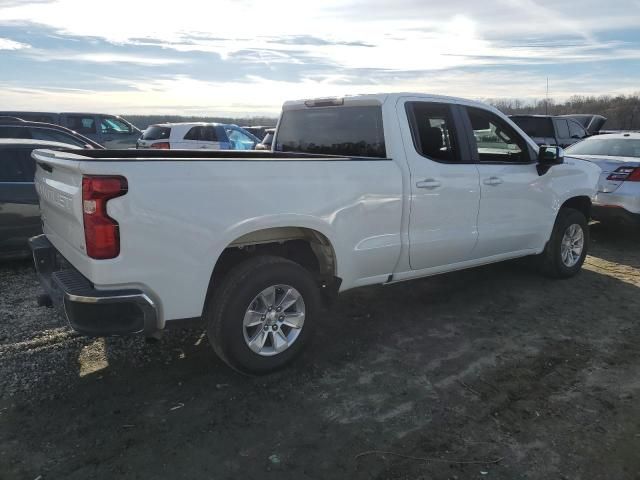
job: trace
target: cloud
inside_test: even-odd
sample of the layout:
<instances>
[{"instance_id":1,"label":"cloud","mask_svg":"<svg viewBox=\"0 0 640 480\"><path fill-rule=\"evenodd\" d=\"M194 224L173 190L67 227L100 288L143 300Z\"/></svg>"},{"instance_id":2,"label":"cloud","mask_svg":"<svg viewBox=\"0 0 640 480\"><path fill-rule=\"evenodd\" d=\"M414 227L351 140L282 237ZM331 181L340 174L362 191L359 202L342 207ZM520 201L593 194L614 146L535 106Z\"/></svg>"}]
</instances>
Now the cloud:
<instances>
[{"instance_id":1,"label":"cloud","mask_svg":"<svg viewBox=\"0 0 640 480\"><path fill-rule=\"evenodd\" d=\"M0 50L19 50L23 49L30 48L30 45L5 38L0 38Z\"/></svg>"},{"instance_id":2,"label":"cloud","mask_svg":"<svg viewBox=\"0 0 640 480\"><path fill-rule=\"evenodd\" d=\"M324 0L320 2L275 0L267 7L256 1L220 0L213 2L182 0L178 8L169 9L149 0L114 0L96 16L94 3L83 0L54 0L37 2L0 1L0 47L3 51L0 81L9 91L2 97L15 104L24 95L23 102L57 102L132 111L149 111L155 108L234 112L244 108L252 112L277 111L282 101L289 98L375 91L417 90L473 97L516 96L526 98L543 94L539 87L547 76L551 78L555 94L633 92L633 81L640 73L640 36L636 27L640 22L640 9L637 0L620 0L614 10L603 1L498 0L494 2L402 0ZM99 97L85 92L93 86Z\"/></svg>"},{"instance_id":3,"label":"cloud","mask_svg":"<svg viewBox=\"0 0 640 480\"><path fill-rule=\"evenodd\" d=\"M169 65L182 64L187 63L185 59L155 57L147 57L139 55L133 55L113 53L85 53L81 54L65 53L41 53L40 58L44 60L66 60L80 62L90 62L107 64L128 63L136 65L151 66Z\"/></svg>"}]
</instances>

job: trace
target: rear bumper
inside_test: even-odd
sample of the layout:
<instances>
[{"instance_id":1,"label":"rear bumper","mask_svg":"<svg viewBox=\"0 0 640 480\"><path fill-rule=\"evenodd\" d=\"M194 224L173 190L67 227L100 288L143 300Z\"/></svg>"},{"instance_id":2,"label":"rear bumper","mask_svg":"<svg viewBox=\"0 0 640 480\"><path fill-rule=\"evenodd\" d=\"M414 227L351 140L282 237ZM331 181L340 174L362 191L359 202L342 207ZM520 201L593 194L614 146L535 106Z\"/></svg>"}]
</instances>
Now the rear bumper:
<instances>
[{"instance_id":1,"label":"rear bumper","mask_svg":"<svg viewBox=\"0 0 640 480\"><path fill-rule=\"evenodd\" d=\"M621 206L609 205L605 206L593 204L591 212L591 217L595 220L604 222L635 226L640 226L640 214L630 212Z\"/></svg>"},{"instance_id":2,"label":"rear bumper","mask_svg":"<svg viewBox=\"0 0 640 480\"><path fill-rule=\"evenodd\" d=\"M44 234L30 239L29 243L33 256L36 270L41 284L55 305L62 305L67 319L74 330L87 336L108 336L141 333L151 334L158 330L157 325L158 315L156 306L150 298L142 291L135 289L107 290L98 290L78 271L61 256Z\"/></svg>"}]
</instances>

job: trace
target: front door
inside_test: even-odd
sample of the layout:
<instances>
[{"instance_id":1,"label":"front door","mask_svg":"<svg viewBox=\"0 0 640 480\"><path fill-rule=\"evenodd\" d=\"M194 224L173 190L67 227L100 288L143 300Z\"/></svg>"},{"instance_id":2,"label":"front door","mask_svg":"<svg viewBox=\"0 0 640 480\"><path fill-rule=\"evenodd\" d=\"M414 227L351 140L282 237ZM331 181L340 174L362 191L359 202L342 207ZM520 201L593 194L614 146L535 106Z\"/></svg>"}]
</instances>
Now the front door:
<instances>
[{"instance_id":1,"label":"front door","mask_svg":"<svg viewBox=\"0 0 640 480\"><path fill-rule=\"evenodd\" d=\"M452 104L423 101L401 101L398 105L398 112L402 127L403 141L410 172L411 201L409 227L409 252L411 269L416 270L438 267L468 260L478 237L476 222L479 208L480 192L477 167L471 158L467 143L461 141L458 106Z\"/></svg>"},{"instance_id":2,"label":"front door","mask_svg":"<svg viewBox=\"0 0 640 480\"><path fill-rule=\"evenodd\" d=\"M481 198L478 219L478 242L473 254L473 258L482 258L540 248L545 244L553 222L553 208L554 195L550 187L551 175L539 176L536 167L536 155L525 139L518 134L506 120L492 112L481 108L471 107L463 107L468 115L465 122L472 134L469 139L473 157L477 159L480 178Z\"/></svg>"}]
</instances>

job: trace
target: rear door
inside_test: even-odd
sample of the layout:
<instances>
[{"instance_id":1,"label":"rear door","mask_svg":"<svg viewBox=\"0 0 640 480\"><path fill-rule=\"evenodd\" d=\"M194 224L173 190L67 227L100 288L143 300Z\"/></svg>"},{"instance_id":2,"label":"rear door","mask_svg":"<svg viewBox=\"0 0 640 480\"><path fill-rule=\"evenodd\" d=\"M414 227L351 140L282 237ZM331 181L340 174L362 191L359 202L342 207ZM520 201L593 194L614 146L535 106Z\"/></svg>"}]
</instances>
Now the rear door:
<instances>
[{"instance_id":1,"label":"rear door","mask_svg":"<svg viewBox=\"0 0 640 480\"><path fill-rule=\"evenodd\" d=\"M482 108L467 106L465 120L472 150L472 156L476 159L480 178L481 197L478 219L478 241L472 257L478 259L538 248L545 244L553 217L554 194L550 187L551 175L538 175L536 153L507 121L493 112Z\"/></svg>"},{"instance_id":2,"label":"rear door","mask_svg":"<svg viewBox=\"0 0 640 480\"><path fill-rule=\"evenodd\" d=\"M409 252L411 269L419 270L468 261L478 238L477 221L480 198L480 191L478 171L467 144L461 136L460 112L458 105L407 98L397 104L406 155L410 170L411 201L409 227Z\"/></svg>"},{"instance_id":3,"label":"rear door","mask_svg":"<svg viewBox=\"0 0 640 480\"><path fill-rule=\"evenodd\" d=\"M41 232L40 215L37 196L34 184L35 162L30 158L31 148L17 147L0 148L0 256L17 252L28 250L27 239Z\"/></svg>"}]
</instances>

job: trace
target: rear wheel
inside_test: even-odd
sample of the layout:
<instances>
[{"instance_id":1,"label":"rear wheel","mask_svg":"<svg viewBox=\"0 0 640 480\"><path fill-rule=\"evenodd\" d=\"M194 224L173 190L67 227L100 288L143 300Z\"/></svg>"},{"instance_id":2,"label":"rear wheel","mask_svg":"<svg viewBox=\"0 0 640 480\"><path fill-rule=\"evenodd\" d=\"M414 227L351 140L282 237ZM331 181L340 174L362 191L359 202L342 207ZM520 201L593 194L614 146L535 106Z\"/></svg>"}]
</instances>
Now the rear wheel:
<instances>
[{"instance_id":1,"label":"rear wheel","mask_svg":"<svg viewBox=\"0 0 640 480\"><path fill-rule=\"evenodd\" d=\"M568 278L577 274L583 265L587 252L589 240L589 233L587 220L583 213L571 208L562 208L558 214L551 237L548 242L543 253L536 257L538 265L543 273L554 278Z\"/></svg>"},{"instance_id":2,"label":"rear wheel","mask_svg":"<svg viewBox=\"0 0 640 480\"><path fill-rule=\"evenodd\" d=\"M234 369L247 374L262 374L281 368L294 359L303 349L310 338L315 321L321 307L319 290L312 274L300 265L284 258L269 256L260 256L241 263L224 277L207 305L205 315L209 339L216 353Z\"/></svg>"}]
</instances>

